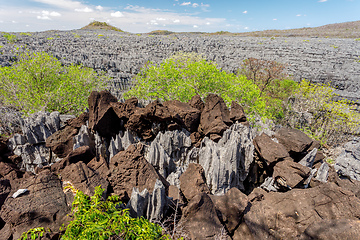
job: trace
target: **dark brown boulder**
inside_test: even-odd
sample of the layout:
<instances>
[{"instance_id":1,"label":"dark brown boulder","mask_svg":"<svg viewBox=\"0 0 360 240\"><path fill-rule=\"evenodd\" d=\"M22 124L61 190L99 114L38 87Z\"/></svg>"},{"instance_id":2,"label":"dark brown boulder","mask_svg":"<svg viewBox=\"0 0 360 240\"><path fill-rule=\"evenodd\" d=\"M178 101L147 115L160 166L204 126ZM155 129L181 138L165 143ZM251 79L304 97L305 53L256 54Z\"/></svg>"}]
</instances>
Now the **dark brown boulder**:
<instances>
[{"instance_id":1,"label":"dark brown boulder","mask_svg":"<svg viewBox=\"0 0 360 240\"><path fill-rule=\"evenodd\" d=\"M101 137L109 138L118 133L121 128L120 120L117 115L112 108L111 103L118 101L111 93L107 91L103 91L99 92L93 91L90 95L88 99L89 109L89 128L94 131L98 132Z\"/></svg>"},{"instance_id":2,"label":"dark brown boulder","mask_svg":"<svg viewBox=\"0 0 360 240\"><path fill-rule=\"evenodd\" d=\"M262 198L253 201L249 210L244 216L244 221L256 239L299 239L300 235L311 225L324 220L341 219L358 220L360 216L360 200L352 193L335 185L334 183L326 183L314 188L304 189L296 189L283 193L274 192L264 193Z\"/></svg>"},{"instance_id":3,"label":"dark brown boulder","mask_svg":"<svg viewBox=\"0 0 360 240\"><path fill-rule=\"evenodd\" d=\"M89 146L82 146L78 148L77 148L68 154L65 158L60 161L55 163L50 167L53 172L59 173L59 171L63 169L67 166L73 163L76 163L80 161L87 163L91 161L95 156L95 155Z\"/></svg>"},{"instance_id":4,"label":"dark brown boulder","mask_svg":"<svg viewBox=\"0 0 360 240\"><path fill-rule=\"evenodd\" d=\"M135 132L145 140L150 140L154 138L156 134L155 133L156 131L165 130L169 124L173 123L173 119L174 120L167 107L157 101L154 101L146 106L145 108L137 108L135 112L131 115L126 125L125 124L126 128ZM153 129L154 124L157 129ZM180 118L176 120L179 122Z\"/></svg>"},{"instance_id":5,"label":"dark brown boulder","mask_svg":"<svg viewBox=\"0 0 360 240\"><path fill-rule=\"evenodd\" d=\"M295 161L298 161L307 154L307 151L312 144L313 144L313 140L306 135L306 134L301 131L297 129L287 128L281 128L276 132L275 136L278 140L280 144L281 144L286 148L289 153L291 157L295 159Z\"/></svg>"},{"instance_id":6,"label":"dark brown boulder","mask_svg":"<svg viewBox=\"0 0 360 240\"><path fill-rule=\"evenodd\" d=\"M182 217L180 221L180 224L189 234L190 239L216 239L217 236L220 239L223 227L219 219L218 219L215 207L210 197L205 193L199 193L191 200L186 208L184 208Z\"/></svg>"},{"instance_id":7,"label":"dark brown boulder","mask_svg":"<svg viewBox=\"0 0 360 240\"><path fill-rule=\"evenodd\" d=\"M138 188L140 192L146 188L149 192L153 192L156 180L159 179L164 185L167 188L169 185L163 177L159 175L151 164L145 159L141 153L142 149L142 145L139 144L138 146L132 145L128 147L126 151L122 151L117 154L111 158L109 166L110 168L110 175L108 179L113 189L114 193L118 195L126 202L130 199L131 194L134 187Z\"/></svg>"},{"instance_id":8,"label":"dark brown boulder","mask_svg":"<svg viewBox=\"0 0 360 240\"><path fill-rule=\"evenodd\" d=\"M81 161L74 164L72 164L64 168L61 172L62 182L68 182L77 189L90 196L94 194L95 187L100 186L101 184L101 188L105 189L104 194L106 195L109 184L106 179L105 179L98 173L89 168L86 164Z\"/></svg>"},{"instance_id":9,"label":"dark brown boulder","mask_svg":"<svg viewBox=\"0 0 360 240\"><path fill-rule=\"evenodd\" d=\"M70 212L70 208L67 204L60 180L57 175L47 171L42 171L39 175L30 177L23 182L20 187L22 189L28 189L28 192L21 195L16 198L8 197L1 209L0 216L10 228L13 234L13 239L19 239L22 233L29 230L29 229L41 226L52 231L58 231L62 224L66 223L70 219L66 216ZM11 194L18 190L19 189L12 189ZM2 236L2 232L0 230L0 236Z\"/></svg>"},{"instance_id":10,"label":"dark brown boulder","mask_svg":"<svg viewBox=\"0 0 360 240\"><path fill-rule=\"evenodd\" d=\"M1 208L1 207L5 201L9 194L11 190L11 188L10 181L7 179L0 179L0 210Z\"/></svg>"},{"instance_id":11,"label":"dark brown boulder","mask_svg":"<svg viewBox=\"0 0 360 240\"><path fill-rule=\"evenodd\" d=\"M220 220L226 227L230 234L233 234L234 230L238 227L242 219L243 214L246 208L250 204L246 195L236 188L232 188L224 195L219 196L213 195L215 196L210 196L215 206L216 212L217 210L217 215Z\"/></svg>"},{"instance_id":12,"label":"dark brown boulder","mask_svg":"<svg viewBox=\"0 0 360 240\"><path fill-rule=\"evenodd\" d=\"M277 143L270 138L267 134L263 133L262 134L258 136L253 140L255 148L258 153L262 159L266 162L268 166L273 165L277 162L279 161L286 160L284 159L291 160L290 156L288 152L282 144Z\"/></svg>"},{"instance_id":13,"label":"dark brown boulder","mask_svg":"<svg viewBox=\"0 0 360 240\"><path fill-rule=\"evenodd\" d=\"M78 133L79 129L71 126L66 126L65 128L58 131L57 131L46 139L46 147L50 148L58 157L63 158L65 157L73 151L74 139L74 138Z\"/></svg>"},{"instance_id":14,"label":"dark brown boulder","mask_svg":"<svg viewBox=\"0 0 360 240\"><path fill-rule=\"evenodd\" d=\"M205 106L205 103L204 103L199 95L196 95L192 97L189 102L188 102L191 107L192 105L192 107L197 109L201 112L202 112Z\"/></svg>"},{"instance_id":15,"label":"dark brown boulder","mask_svg":"<svg viewBox=\"0 0 360 240\"><path fill-rule=\"evenodd\" d=\"M174 100L170 101L164 102L164 106L166 106L169 110L170 114L172 115L174 119L177 119L179 116L182 124L186 127L188 131L193 132L197 131L200 120L200 110L189 105L189 104L181 102L177 100Z\"/></svg>"},{"instance_id":16,"label":"dark brown boulder","mask_svg":"<svg viewBox=\"0 0 360 240\"><path fill-rule=\"evenodd\" d=\"M230 119L230 112L222 98L215 94L209 94L205 100L205 106L201 114L199 132L206 136L210 136L212 134L222 136L222 133L233 123ZM212 138L217 138L213 136Z\"/></svg>"},{"instance_id":17,"label":"dark brown boulder","mask_svg":"<svg viewBox=\"0 0 360 240\"><path fill-rule=\"evenodd\" d=\"M245 113L241 105L234 101L232 101L231 105L230 116L230 120L234 122L235 123L236 121L241 122L246 122L247 120Z\"/></svg>"},{"instance_id":18,"label":"dark brown boulder","mask_svg":"<svg viewBox=\"0 0 360 240\"><path fill-rule=\"evenodd\" d=\"M180 188L186 199L189 201L196 195L203 192L209 194L210 192L208 187L206 183L205 175L203 167L199 164L194 163L190 163L187 169L180 177Z\"/></svg>"},{"instance_id":19,"label":"dark brown boulder","mask_svg":"<svg viewBox=\"0 0 360 240\"><path fill-rule=\"evenodd\" d=\"M278 162L274 167L273 178L276 179L280 177L285 180L287 185L293 188L300 186L300 183L303 183L309 175L311 169L298 163L292 161L286 160L284 161Z\"/></svg>"},{"instance_id":20,"label":"dark brown boulder","mask_svg":"<svg viewBox=\"0 0 360 240\"><path fill-rule=\"evenodd\" d=\"M6 153L7 152L8 152L7 144L7 140L3 137L0 136L0 156Z\"/></svg>"},{"instance_id":21,"label":"dark brown boulder","mask_svg":"<svg viewBox=\"0 0 360 240\"><path fill-rule=\"evenodd\" d=\"M109 174L109 167L105 159L101 156L100 157L98 161L96 158L93 158L87 165L88 167L99 174L102 178L107 179L107 178Z\"/></svg>"},{"instance_id":22,"label":"dark brown boulder","mask_svg":"<svg viewBox=\"0 0 360 240\"><path fill-rule=\"evenodd\" d=\"M16 189L22 182L24 178L25 178L32 174L28 172L23 173L25 172L20 171L17 167L12 164L7 163L3 162L0 162L0 178L9 180L10 184L12 189Z\"/></svg>"},{"instance_id":23,"label":"dark brown boulder","mask_svg":"<svg viewBox=\"0 0 360 240\"><path fill-rule=\"evenodd\" d=\"M136 111L138 103L138 99L134 97L134 98L127 99L124 103L116 102L111 102L110 104L115 112L119 119L125 120L125 122L129 119L132 114Z\"/></svg>"},{"instance_id":24,"label":"dark brown boulder","mask_svg":"<svg viewBox=\"0 0 360 240\"><path fill-rule=\"evenodd\" d=\"M234 233L232 237L233 240L256 240L248 227L245 222L242 222L234 232Z\"/></svg>"},{"instance_id":25,"label":"dark brown boulder","mask_svg":"<svg viewBox=\"0 0 360 240\"><path fill-rule=\"evenodd\" d=\"M86 123L89 119L89 113L85 112L81 114L76 118L70 119L66 122L68 126L69 126L80 129L82 125L86 125Z\"/></svg>"},{"instance_id":26,"label":"dark brown boulder","mask_svg":"<svg viewBox=\"0 0 360 240\"><path fill-rule=\"evenodd\" d=\"M308 227L299 239L302 240L314 239L319 240L349 240L360 239L360 220L340 219L327 219L325 220L315 222Z\"/></svg>"}]
</instances>

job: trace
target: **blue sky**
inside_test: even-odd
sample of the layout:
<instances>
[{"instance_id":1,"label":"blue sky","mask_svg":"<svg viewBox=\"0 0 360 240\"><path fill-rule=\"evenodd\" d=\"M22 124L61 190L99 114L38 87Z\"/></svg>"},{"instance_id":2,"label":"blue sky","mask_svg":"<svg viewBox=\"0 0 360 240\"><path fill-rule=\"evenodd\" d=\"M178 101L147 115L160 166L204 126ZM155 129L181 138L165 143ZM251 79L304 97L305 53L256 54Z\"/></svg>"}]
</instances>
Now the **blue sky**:
<instances>
[{"instance_id":1,"label":"blue sky","mask_svg":"<svg viewBox=\"0 0 360 240\"><path fill-rule=\"evenodd\" d=\"M148 32L153 30L164 29L174 31L196 31L209 32L222 31L239 32L272 29L284 29L321 26L326 24L360 20L360 0L249 0L245 1L241 0L193 0L150 0L146 1L134 0L105 0L101 1L95 0L0 0L0 31L17 32L22 31L68 30L81 28L93 20L107 22L126 31L135 33Z\"/></svg>"}]
</instances>

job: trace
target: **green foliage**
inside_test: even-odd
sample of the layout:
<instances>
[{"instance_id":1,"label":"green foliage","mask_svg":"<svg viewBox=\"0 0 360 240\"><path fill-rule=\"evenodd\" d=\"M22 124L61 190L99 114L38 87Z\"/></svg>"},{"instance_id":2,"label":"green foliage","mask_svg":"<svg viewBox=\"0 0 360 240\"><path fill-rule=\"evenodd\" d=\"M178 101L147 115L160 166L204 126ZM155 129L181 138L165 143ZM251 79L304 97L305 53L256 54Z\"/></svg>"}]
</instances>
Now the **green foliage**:
<instances>
[{"instance_id":1,"label":"green foliage","mask_svg":"<svg viewBox=\"0 0 360 240\"><path fill-rule=\"evenodd\" d=\"M324 144L328 144L332 145L340 143L347 140L347 137L350 137L355 134L360 134L358 133L360 122L360 114L353 105L353 103L347 100L334 100L338 96L334 93L335 89L328 85L319 85L313 84L308 81L303 80L299 86L291 100L292 101L291 106L288 110L284 119L285 122L292 127L295 127L303 131L313 138L320 141ZM306 120L296 115L299 113L305 113L310 116Z\"/></svg>"},{"instance_id":2,"label":"green foliage","mask_svg":"<svg viewBox=\"0 0 360 240\"><path fill-rule=\"evenodd\" d=\"M14 43L18 41L18 40L17 36L9 33L4 33L2 36L6 39L8 43Z\"/></svg>"},{"instance_id":3,"label":"green foliage","mask_svg":"<svg viewBox=\"0 0 360 240\"><path fill-rule=\"evenodd\" d=\"M23 36L32 36L32 34L31 33L27 33L21 32L20 35Z\"/></svg>"},{"instance_id":4,"label":"green foliage","mask_svg":"<svg viewBox=\"0 0 360 240\"><path fill-rule=\"evenodd\" d=\"M183 102L187 102L195 95L200 95L203 99L210 93L214 93L220 95L229 106L233 100L241 103L249 117L253 117L257 114L263 117L272 118L268 110L264 97L262 97L259 87L242 75L237 75L220 70L214 62L208 61L200 55L193 53L186 53L180 52L158 64L160 65L147 64L135 78L135 84L131 90L124 94L125 99L134 96L140 98L154 100L159 98L165 101L170 100L178 100Z\"/></svg>"},{"instance_id":5,"label":"green foliage","mask_svg":"<svg viewBox=\"0 0 360 240\"><path fill-rule=\"evenodd\" d=\"M87 99L91 91L104 89L107 79L105 76L97 74L94 70L78 65L62 66L61 62L43 51L38 53L22 53L17 55L18 61L9 67L0 67L0 103L6 106L15 108L27 114L39 111L58 111L61 113L75 114L76 115L84 111L87 106Z\"/></svg>"},{"instance_id":6,"label":"green foliage","mask_svg":"<svg viewBox=\"0 0 360 240\"><path fill-rule=\"evenodd\" d=\"M174 33L174 32L166 30L155 30L150 32L147 34L154 35L170 35Z\"/></svg>"},{"instance_id":7,"label":"green foliage","mask_svg":"<svg viewBox=\"0 0 360 240\"><path fill-rule=\"evenodd\" d=\"M40 239L44 234L45 233L45 229L42 227L38 227L40 228L35 228L31 229L26 232L24 232L21 236L19 240L26 240L30 238L32 240Z\"/></svg>"},{"instance_id":8,"label":"green foliage","mask_svg":"<svg viewBox=\"0 0 360 240\"><path fill-rule=\"evenodd\" d=\"M91 23L86 26L81 28L82 29L89 29L93 30L98 29L111 30L120 32L124 32L122 30L111 25L105 22L93 21Z\"/></svg>"},{"instance_id":9,"label":"green foliage","mask_svg":"<svg viewBox=\"0 0 360 240\"><path fill-rule=\"evenodd\" d=\"M122 239L167 239L167 236L163 236L161 227L143 218L130 218L127 208L123 210L118 207L121 203L119 200L119 196L114 195L108 197L106 201L101 201L102 195L104 190L99 186L95 188L95 194L90 197L86 195L81 191L77 191L76 195L73 202L72 209L73 220L68 225L64 234L61 238L64 240L74 240L72 239L82 240L95 239L104 240L116 235Z\"/></svg>"},{"instance_id":10,"label":"green foliage","mask_svg":"<svg viewBox=\"0 0 360 240\"><path fill-rule=\"evenodd\" d=\"M47 40L53 40L55 38L53 37L48 37Z\"/></svg>"}]
</instances>

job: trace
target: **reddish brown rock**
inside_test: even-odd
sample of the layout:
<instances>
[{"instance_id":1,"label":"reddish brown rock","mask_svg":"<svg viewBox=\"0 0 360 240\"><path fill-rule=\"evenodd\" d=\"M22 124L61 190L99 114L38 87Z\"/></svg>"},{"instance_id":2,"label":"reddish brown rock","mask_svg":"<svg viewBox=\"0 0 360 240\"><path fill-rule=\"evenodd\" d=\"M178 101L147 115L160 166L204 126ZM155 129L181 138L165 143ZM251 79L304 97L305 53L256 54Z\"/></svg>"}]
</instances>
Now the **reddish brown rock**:
<instances>
[{"instance_id":1,"label":"reddish brown rock","mask_svg":"<svg viewBox=\"0 0 360 240\"><path fill-rule=\"evenodd\" d=\"M89 146L82 146L74 150L70 153L63 159L62 160L51 165L51 171L58 173L59 171L63 169L67 166L73 163L76 163L80 161L87 163L91 161L95 156L95 155Z\"/></svg>"},{"instance_id":2,"label":"reddish brown rock","mask_svg":"<svg viewBox=\"0 0 360 240\"><path fill-rule=\"evenodd\" d=\"M164 106L166 106L169 110L170 114L172 115L174 119L177 119L179 116L182 124L186 127L188 131L193 132L197 131L198 126L200 121L200 110L189 105L189 104L181 102L176 100L174 100L170 101L164 102Z\"/></svg>"},{"instance_id":3,"label":"reddish brown rock","mask_svg":"<svg viewBox=\"0 0 360 240\"><path fill-rule=\"evenodd\" d=\"M281 128L280 130L276 132L275 137L278 139L279 143L283 145L287 150L292 158L293 158L297 161L301 160L306 154L309 147L313 144L313 140L306 135L306 134L301 131L297 129L287 128Z\"/></svg>"},{"instance_id":4,"label":"reddish brown rock","mask_svg":"<svg viewBox=\"0 0 360 240\"><path fill-rule=\"evenodd\" d=\"M262 159L266 162L268 166L273 165L277 162L279 161L286 160L284 159L291 160L290 156L288 152L282 144L277 143L270 138L267 134L263 133L262 134L258 136L253 140L255 148L258 153Z\"/></svg>"},{"instance_id":5,"label":"reddish brown rock","mask_svg":"<svg viewBox=\"0 0 360 240\"><path fill-rule=\"evenodd\" d=\"M235 123L236 121L241 122L246 122L247 120L245 113L241 105L234 101L232 101L231 105L230 116L230 120L234 122Z\"/></svg>"},{"instance_id":6,"label":"reddish brown rock","mask_svg":"<svg viewBox=\"0 0 360 240\"><path fill-rule=\"evenodd\" d=\"M102 178L107 179L107 178L109 174L109 167L105 159L101 156L100 157L98 161L96 158L93 158L87 165L88 167L99 174Z\"/></svg>"},{"instance_id":7,"label":"reddish brown rock","mask_svg":"<svg viewBox=\"0 0 360 240\"><path fill-rule=\"evenodd\" d=\"M117 102L117 99L111 93L107 91L103 91L99 92L93 91L90 95L88 99L89 109L89 128L94 131L98 132L100 136L108 138L112 136L117 134L121 128L120 120L117 115L112 108L111 103Z\"/></svg>"},{"instance_id":8,"label":"reddish brown rock","mask_svg":"<svg viewBox=\"0 0 360 240\"><path fill-rule=\"evenodd\" d=\"M224 131L229 128L232 123L230 119L230 113L225 103L222 98L215 94L209 94L205 100L205 106L201 114L199 132L206 136L210 136L212 134L216 134L221 136Z\"/></svg>"},{"instance_id":9,"label":"reddish brown rock","mask_svg":"<svg viewBox=\"0 0 360 240\"><path fill-rule=\"evenodd\" d=\"M232 237L233 240L256 240L248 227L245 222L242 222L234 232L234 233Z\"/></svg>"},{"instance_id":10,"label":"reddish brown rock","mask_svg":"<svg viewBox=\"0 0 360 240\"><path fill-rule=\"evenodd\" d=\"M223 227L219 219L218 219L215 207L210 197L205 193L199 193L189 202L188 206L184 209L182 217L180 221L180 225L184 227L184 230L188 232L190 239L216 239L216 237L220 237L222 232Z\"/></svg>"},{"instance_id":11,"label":"reddish brown rock","mask_svg":"<svg viewBox=\"0 0 360 240\"><path fill-rule=\"evenodd\" d=\"M7 179L0 179L0 210L1 208L1 207L5 201L5 200L8 196L11 190L11 188L10 181Z\"/></svg>"},{"instance_id":12,"label":"reddish brown rock","mask_svg":"<svg viewBox=\"0 0 360 240\"><path fill-rule=\"evenodd\" d=\"M286 160L277 163L274 168L273 177L275 179L279 177L281 177L285 180L287 185L293 188L297 186L305 180L309 176L310 172L310 168L304 166L298 163L292 161Z\"/></svg>"},{"instance_id":13,"label":"reddish brown rock","mask_svg":"<svg viewBox=\"0 0 360 240\"><path fill-rule=\"evenodd\" d=\"M196 96L193 96L189 102L188 102L191 107L192 105L192 107L197 109L201 112L202 112L205 106L205 103L204 103L199 95L194 95Z\"/></svg>"},{"instance_id":14,"label":"reddish brown rock","mask_svg":"<svg viewBox=\"0 0 360 240\"><path fill-rule=\"evenodd\" d=\"M74 139L74 138L78 133L79 129L71 126L66 126L65 128L60 130L56 132L46 139L46 147L50 148L58 157L63 158L65 157L73 151Z\"/></svg>"},{"instance_id":15,"label":"reddish brown rock","mask_svg":"<svg viewBox=\"0 0 360 240\"><path fill-rule=\"evenodd\" d=\"M270 192L264 194L263 198L257 201L253 201L250 210L244 216L244 221L249 228L255 239L299 239L300 236L308 227L324 220L345 219L354 220L358 220L360 216L360 200L352 193L336 186L334 183L326 183L314 188L304 189L296 189L283 193Z\"/></svg>"},{"instance_id":16,"label":"reddish brown rock","mask_svg":"<svg viewBox=\"0 0 360 240\"><path fill-rule=\"evenodd\" d=\"M302 240L314 239L319 240L347 240L360 239L360 220L338 219L327 219L321 221L315 222L308 227L299 239Z\"/></svg>"},{"instance_id":17,"label":"reddish brown rock","mask_svg":"<svg viewBox=\"0 0 360 240\"><path fill-rule=\"evenodd\" d=\"M159 175L151 164L145 159L141 153L142 149L141 145L136 146L131 144L126 151L122 151L115 155L110 161L110 175L108 179L113 189L114 193L120 196L125 202L129 200L134 186L135 187L138 188L141 193L145 188L150 192L152 192L154 188L156 180L159 179L164 185L167 188L169 185L163 177Z\"/></svg>"},{"instance_id":18,"label":"reddish brown rock","mask_svg":"<svg viewBox=\"0 0 360 240\"><path fill-rule=\"evenodd\" d=\"M58 176L48 171L42 171L39 175L30 177L20 185L20 189L29 189L26 193L21 195L16 198L8 197L1 209L0 216L10 228L10 230L13 234L13 239L19 239L22 233L32 228L38 227L40 226L55 232L70 219L66 215L71 211L67 204L65 195L62 188L60 180ZM17 190L19 189L13 189L11 194ZM3 236L1 230L0 235Z\"/></svg>"},{"instance_id":19,"label":"reddish brown rock","mask_svg":"<svg viewBox=\"0 0 360 240\"><path fill-rule=\"evenodd\" d=\"M81 114L76 118L70 119L67 121L67 125L71 126L72 127L80 129L82 125L86 125L86 123L89 119L89 113L85 112Z\"/></svg>"},{"instance_id":20,"label":"reddish brown rock","mask_svg":"<svg viewBox=\"0 0 360 240\"><path fill-rule=\"evenodd\" d=\"M124 103L116 102L111 102L110 104L115 112L119 119L125 120L125 122L129 119L132 114L136 111L138 103L138 99L134 97L134 98L127 99Z\"/></svg>"},{"instance_id":21,"label":"reddish brown rock","mask_svg":"<svg viewBox=\"0 0 360 240\"><path fill-rule=\"evenodd\" d=\"M246 195L236 188L231 188L225 195L217 196L210 196L213 202L219 219L226 227L230 234L233 234L234 231L240 223L242 219L243 214L245 210L250 204Z\"/></svg>"},{"instance_id":22,"label":"reddish brown rock","mask_svg":"<svg viewBox=\"0 0 360 240\"><path fill-rule=\"evenodd\" d=\"M104 194L105 197L108 187L109 183L98 173L89 168L86 164L81 161L70 165L64 168L61 172L62 182L68 182L77 189L90 196L94 195L94 191L96 186L101 186L101 188L105 189Z\"/></svg>"},{"instance_id":23,"label":"reddish brown rock","mask_svg":"<svg viewBox=\"0 0 360 240\"><path fill-rule=\"evenodd\" d=\"M190 163L187 169L180 177L180 188L186 199L189 201L196 195L203 192L206 193L210 193L208 186L207 186L203 167L199 164L194 163Z\"/></svg>"}]
</instances>

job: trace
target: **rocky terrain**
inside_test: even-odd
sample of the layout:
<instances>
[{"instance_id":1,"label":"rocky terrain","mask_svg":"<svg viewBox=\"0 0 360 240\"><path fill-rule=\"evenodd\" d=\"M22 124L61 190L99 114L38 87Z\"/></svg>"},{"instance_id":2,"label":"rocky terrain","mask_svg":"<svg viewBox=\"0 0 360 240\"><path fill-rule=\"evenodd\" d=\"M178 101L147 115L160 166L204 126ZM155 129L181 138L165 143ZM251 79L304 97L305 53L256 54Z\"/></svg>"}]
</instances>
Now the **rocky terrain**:
<instances>
[{"instance_id":1,"label":"rocky terrain","mask_svg":"<svg viewBox=\"0 0 360 240\"><path fill-rule=\"evenodd\" d=\"M14 59L14 55L11 51L21 46L32 51L45 51L51 53L66 64L73 63L77 64L81 63L94 69L106 71L112 78L111 91L120 98L122 91L129 88L133 76L149 61L156 63L178 51L190 51L204 54L209 60L213 60L223 69L232 72L236 72L243 60L250 57L271 60L286 64L289 74L297 81L304 78L314 82L329 83L337 89L337 93L341 96L359 102L360 61L358 62L360 54L360 41L353 39L297 37L252 37L194 34L172 34L167 36L143 34L133 34L102 30L76 30L72 31L50 31L25 34L15 33L18 37L18 41L14 43L8 43L4 37L0 37L0 65L5 66L10 64Z\"/></svg>"},{"instance_id":2,"label":"rocky terrain","mask_svg":"<svg viewBox=\"0 0 360 240\"><path fill-rule=\"evenodd\" d=\"M105 195L115 194L119 195L133 217L143 216L152 221L163 221L169 217L173 221L176 210L176 227L192 239L360 239L360 138L355 138L345 145L333 165L328 164L318 142L311 139L299 130L280 127L274 132L268 130L264 132L250 126L241 106L233 101L230 111L219 96L210 93L203 101L196 95L187 103L175 101L160 102L156 101L141 107L135 97L122 103L107 91L91 93L88 100L89 110L78 117L53 113L38 113L22 120L22 131L9 139L0 139L0 239L18 239L22 232L34 227L50 228L52 232L45 239L58 239L58 228L69 221L68 215L74 194L65 187L70 185L88 194L93 194L95 187L101 185L105 190Z\"/></svg>"}]
</instances>

